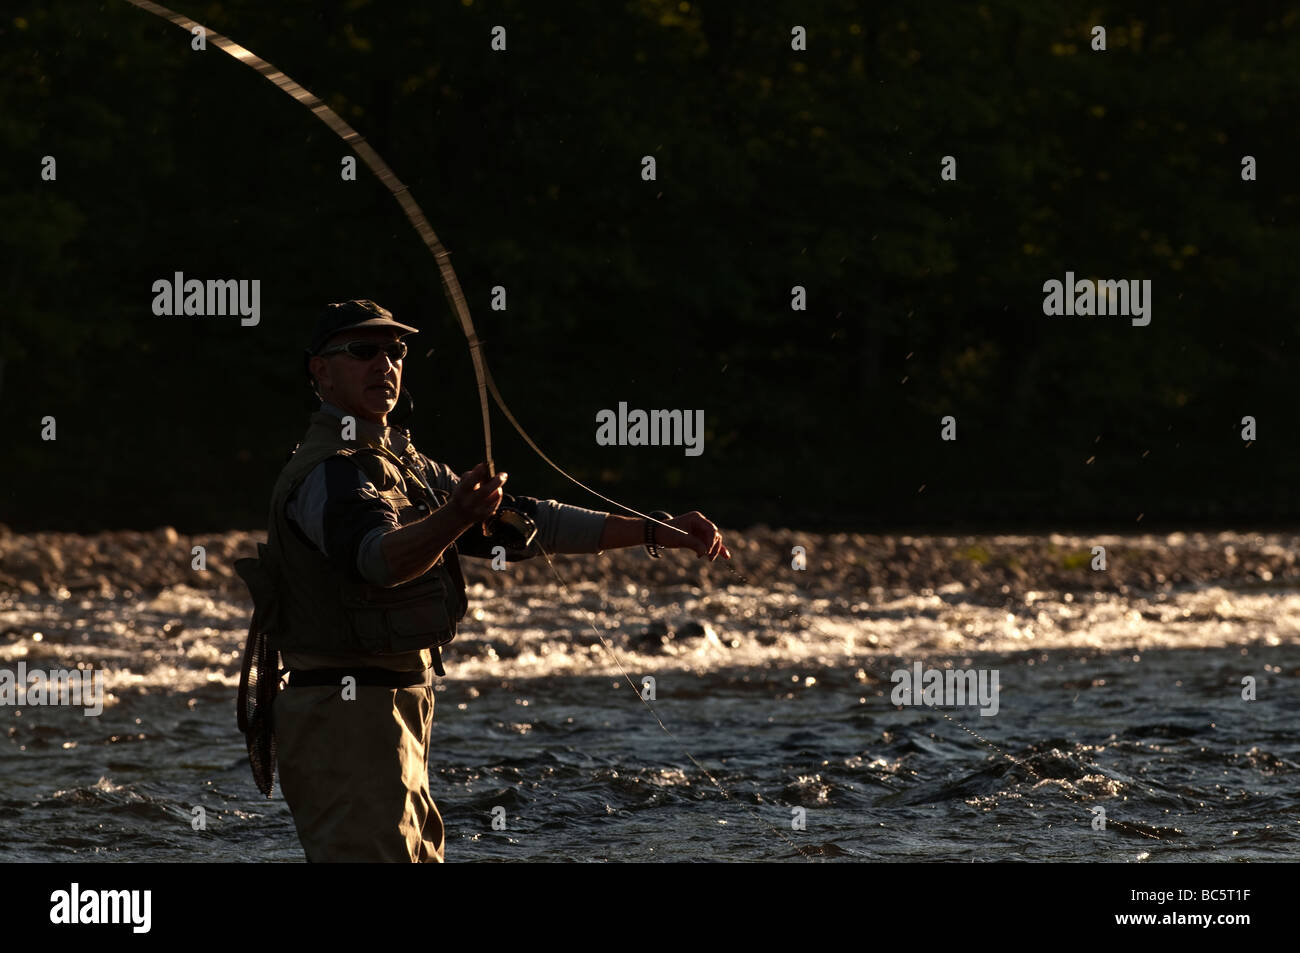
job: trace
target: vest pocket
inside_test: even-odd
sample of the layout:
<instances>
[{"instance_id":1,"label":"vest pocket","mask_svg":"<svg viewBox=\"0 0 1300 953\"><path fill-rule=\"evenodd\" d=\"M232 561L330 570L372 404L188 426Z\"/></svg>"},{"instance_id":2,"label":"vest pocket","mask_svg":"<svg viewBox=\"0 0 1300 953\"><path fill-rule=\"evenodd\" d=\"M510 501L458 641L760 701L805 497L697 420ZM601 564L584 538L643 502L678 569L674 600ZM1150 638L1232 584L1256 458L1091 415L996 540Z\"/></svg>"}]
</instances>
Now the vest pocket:
<instances>
[{"instance_id":1,"label":"vest pocket","mask_svg":"<svg viewBox=\"0 0 1300 953\"><path fill-rule=\"evenodd\" d=\"M378 654L402 653L442 645L453 640L455 633L454 624L447 610L445 587L437 577L416 582L408 587L385 588L370 586L360 591L342 592L342 603L351 623L352 630L363 651Z\"/></svg>"}]
</instances>

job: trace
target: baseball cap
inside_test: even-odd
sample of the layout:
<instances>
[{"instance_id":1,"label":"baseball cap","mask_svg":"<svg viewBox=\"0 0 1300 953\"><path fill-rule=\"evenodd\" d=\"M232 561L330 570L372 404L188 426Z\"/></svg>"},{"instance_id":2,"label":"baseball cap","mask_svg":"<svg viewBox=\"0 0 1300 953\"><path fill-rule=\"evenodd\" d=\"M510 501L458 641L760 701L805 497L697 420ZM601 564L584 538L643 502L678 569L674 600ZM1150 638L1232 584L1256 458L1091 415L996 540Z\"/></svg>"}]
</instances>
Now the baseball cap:
<instances>
[{"instance_id":1,"label":"baseball cap","mask_svg":"<svg viewBox=\"0 0 1300 953\"><path fill-rule=\"evenodd\" d=\"M393 327L403 332L399 337L418 333L418 329L396 321L390 311L367 299L354 299L349 301L327 304L319 316L307 352L308 356L316 354L332 336L342 331L370 327Z\"/></svg>"}]
</instances>

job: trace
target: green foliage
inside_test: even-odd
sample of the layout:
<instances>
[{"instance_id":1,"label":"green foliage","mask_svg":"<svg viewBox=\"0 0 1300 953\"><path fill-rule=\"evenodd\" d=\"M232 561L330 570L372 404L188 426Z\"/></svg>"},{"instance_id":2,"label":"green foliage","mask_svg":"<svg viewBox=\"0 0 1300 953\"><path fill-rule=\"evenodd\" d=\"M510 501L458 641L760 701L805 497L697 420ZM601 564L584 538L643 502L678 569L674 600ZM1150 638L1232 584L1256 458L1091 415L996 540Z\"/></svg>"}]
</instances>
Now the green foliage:
<instances>
[{"instance_id":1,"label":"green foliage","mask_svg":"<svg viewBox=\"0 0 1300 953\"><path fill-rule=\"evenodd\" d=\"M530 433L570 472L634 506L701 509L725 523L860 527L965 523L1296 518L1297 455L1288 348L1296 328L1298 30L1293 13L1161 0L1142 9L1020 0L952 5L836 2L736 5L635 0L626 4L196 3L177 7L257 52L327 101L368 139L411 188L451 253L500 385ZM435 264L386 191L362 168L355 183L339 180L344 147L321 123L250 69L127 3L19 1L0 19L0 281L0 413L8 440L0 519L15 526L87 529L169 523L195 530L262 524L271 481L313 406L297 362L316 309L326 301L371 296L423 329L405 371L419 408L411 429L426 452L464 470L483 455L468 349L444 301ZM1155 316L1147 329L1118 318L1044 318L1041 284L1065 274L1153 279ZM678 448L596 448L594 414L623 400L641 408L705 408L705 455L687 459ZM192 277L261 279L263 322L153 316L151 283L178 270ZM495 416L499 460L523 491L601 507L546 469ZM1260 419L1261 440L1246 449L1237 431L1244 413ZM1110 50L1089 50L1092 23L1107 24ZM958 442L938 441L942 415L958 417ZM1240 181L1243 154L1259 158L1260 181ZM39 419L57 416L59 441L40 442ZM486 307L495 284L509 289L507 313ZM40 158L57 156L58 182L39 181ZM490 52L489 31L507 25L508 52ZM808 288L809 311L789 311L794 284ZM807 27L808 52L790 51L790 27ZM958 181L939 181L942 156L957 157ZM657 158L658 181L640 181L643 155Z\"/></svg>"}]
</instances>

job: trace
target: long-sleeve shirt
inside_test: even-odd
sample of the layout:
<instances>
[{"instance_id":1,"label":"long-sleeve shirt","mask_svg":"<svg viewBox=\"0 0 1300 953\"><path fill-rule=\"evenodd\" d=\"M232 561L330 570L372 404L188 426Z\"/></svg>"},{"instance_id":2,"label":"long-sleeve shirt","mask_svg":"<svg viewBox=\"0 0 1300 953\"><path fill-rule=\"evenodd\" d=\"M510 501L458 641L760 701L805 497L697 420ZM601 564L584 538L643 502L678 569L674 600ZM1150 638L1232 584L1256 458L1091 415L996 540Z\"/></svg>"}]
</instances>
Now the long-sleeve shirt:
<instances>
[{"instance_id":1,"label":"long-sleeve shirt","mask_svg":"<svg viewBox=\"0 0 1300 953\"><path fill-rule=\"evenodd\" d=\"M382 536L398 528L397 515L355 464L337 455L317 465L287 502L287 516L338 569L376 585L391 585L394 580L382 552ZM531 515L538 527L538 539L548 552L598 552L607 514L549 500L506 495L503 502ZM411 466L426 484L450 493L459 480L449 466L433 461L413 449L405 432L357 418L357 434L382 444ZM308 653L283 653L284 666L290 669L312 669L357 665L388 668L399 671L423 671L433 663L431 648L398 654L330 656ZM490 558L497 541L471 528L456 541L457 551L466 555ZM528 553L507 549L507 559L535 555L536 542ZM320 409L342 419L344 412L326 401ZM418 488L404 486L404 491L418 499Z\"/></svg>"},{"instance_id":2,"label":"long-sleeve shirt","mask_svg":"<svg viewBox=\"0 0 1300 953\"><path fill-rule=\"evenodd\" d=\"M316 466L288 501L287 516L338 568L374 585L393 586L395 580L383 554L382 538L399 527L396 512L379 494L360 469L344 457L331 457ZM597 553L607 514L547 499L505 494L502 506L519 510L532 517L538 527L538 544L550 553ZM404 431L356 418L357 434L376 441L407 462L427 485L446 492L453 492L460 479L448 465L431 460L414 449ZM490 558L499 541L471 529L456 540L457 551L463 555ZM345 412L326 401L321 410L342 419ZM535 546L527 552L507 551L508 560L537 555ZM403 487L411 499L420 499L417 487Z\"/></svg>"}]
</instances>

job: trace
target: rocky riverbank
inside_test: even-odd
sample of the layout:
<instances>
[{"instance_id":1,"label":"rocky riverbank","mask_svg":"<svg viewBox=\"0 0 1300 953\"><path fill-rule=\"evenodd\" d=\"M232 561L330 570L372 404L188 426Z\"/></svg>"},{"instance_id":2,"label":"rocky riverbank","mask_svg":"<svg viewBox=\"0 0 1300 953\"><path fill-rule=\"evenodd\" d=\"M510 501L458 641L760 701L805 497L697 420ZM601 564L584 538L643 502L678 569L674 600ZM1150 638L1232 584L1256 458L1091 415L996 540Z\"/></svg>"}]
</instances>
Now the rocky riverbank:
<instances>
[{"instance_id":1,"label":"rocky riverbank","mask_svg":"<svg viewBox=\"0 0 1300 953\"><path fill-rule=\"evenodd\" d=\"M958 584L976 601L991 603L1018 598L1028 591L1149 591L1212 583L1230 586L1300 587L1299 535L1227 532L1147 535L917 536L810 533L759 526L724 534L734 557L731 573L722 560L708 565L684 550L671 551L652 561L641 548L611 551L599 555L555 556L555 566L566 581L584 580L608 584L691 585L706 590L746 580L761 587L792 585L816 592L913 592ZM0 593L31 596L113 598L157 591L181 584L237 598L247 593L233 568L235 559L254 554L264 533L240 531L185 535L168 526L151 532L121 531L87 535L68 533L13 533L0 524ZM555 579L544 558L509 564L507 571L495 572L485 560L464 559L466 579L503 591L517 585L551 585ZM1107 571L1092 570L1093 546L1105 546ZM805 547L806 572L791 569L795 546ZM196 570L194 548L202 546L207 568Z\"/></svg>"}]
</instances>

